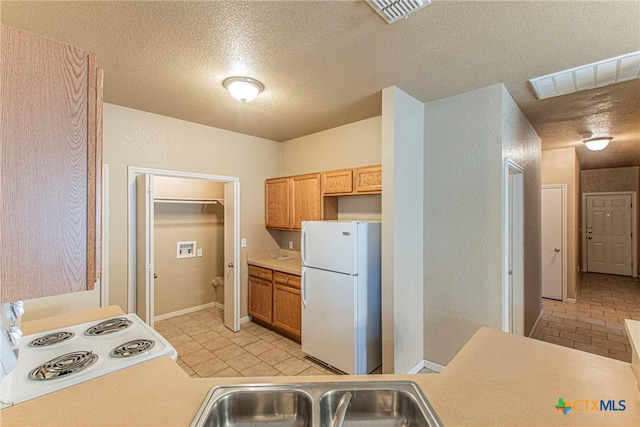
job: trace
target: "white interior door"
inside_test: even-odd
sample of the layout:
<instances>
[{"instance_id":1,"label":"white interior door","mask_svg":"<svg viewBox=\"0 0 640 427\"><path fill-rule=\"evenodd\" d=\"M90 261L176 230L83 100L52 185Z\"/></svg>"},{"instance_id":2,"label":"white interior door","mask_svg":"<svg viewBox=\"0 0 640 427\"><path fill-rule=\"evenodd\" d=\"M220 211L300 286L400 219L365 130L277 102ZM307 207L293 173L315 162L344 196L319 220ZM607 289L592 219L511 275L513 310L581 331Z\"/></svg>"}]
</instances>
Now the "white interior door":
<instances>
[{"instance_id":1,"label":"white interior door","mask_svg":"<svg viewBox=\"0 0 640 427\"><path fill-rule=\"evenodd\" d=\"M235 332L240 330L239 319L239 314L240 310L239 305L239 254L237 246L239 233L236 206L238 202L239 195L236 189L237 182L228 182L224 184L224 291L224 325L229 329Z\"/></svg>"},{"instance_id":2,"label":"white interior door","mask_svg":"<svg viewBox=\"0 0 640 427\"><path fill-rule=\"evenodd\" d=\"M524 169L506 157L504 167L504 180L503 189L504 193L503 218L503 318L503 330L519 335L524 335L524 193Z\"/></svg>"},{"instance_id":3,"label":"white interior door","mask_svg":"<svg viewBox=\"0 0 640 427\"><path fill-rule=\"evenodd\" d=\"M154 288L154 270L153 266L154 254L154 212L153 189L153 175L147 174L141 174L136 177L136 281L135 307L137 315L153 328L154 321L154 304L153 300Z\"/></svg>"},{"instance_id":4,"label":"white interior door","mask_svg":"<svg viewBox=\"0 0 640 427\"><path fill-rule=\"evenodd\" d=\"M629 193L621 195L587 195L586 203L587 268L589 272L630 276L632 275L632 239L631 235L632 213L632 197Z\"/></svg>"},{"instance_id":5,"label":"white interior door","mask_svg":"<svg viewBox=\"0 0 640 427\"><path fill-rule=\"evenodd\" d=\"M564 188L561 186L546 186L542 188L542 216L541 220L542 236L541 246L542 276L542 297L557 300L563 300L564 266L563 258L564 256L564 235L565 231L564 218Z\"/></svg>"}]
</instances>

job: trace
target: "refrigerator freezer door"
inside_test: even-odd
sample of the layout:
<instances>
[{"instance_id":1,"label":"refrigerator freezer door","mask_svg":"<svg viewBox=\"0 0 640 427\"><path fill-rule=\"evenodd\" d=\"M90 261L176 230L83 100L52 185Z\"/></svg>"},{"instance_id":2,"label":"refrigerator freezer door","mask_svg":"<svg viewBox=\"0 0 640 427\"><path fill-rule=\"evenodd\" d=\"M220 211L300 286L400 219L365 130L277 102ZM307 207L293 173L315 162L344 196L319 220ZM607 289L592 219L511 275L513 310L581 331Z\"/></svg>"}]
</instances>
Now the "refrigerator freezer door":
<instances>
[{"instance_id":1,"label":"refrigerator freezer door","mask_svg":"<svg viewBox=\"0 0 640 427\"><path fill-rule=\"evenodd\" d=\"M303 281L302 290L304 302L302 309L302 351L340 370L350 374L355 374L356 364L355 309L357 277L311 268L303 267Z\"/></svg>"},{"instance_id":2,"label":"refrigerator freezer door","mask_svg":"<svg viewBox=\"0 0 640 427\"><path fill-rule=\"evenodd\" d=\"M319 221L303 222L301 240L302 262L304 266L353 275L357 274L357 242L358 222Z\"/></svg>"}]
</instances>

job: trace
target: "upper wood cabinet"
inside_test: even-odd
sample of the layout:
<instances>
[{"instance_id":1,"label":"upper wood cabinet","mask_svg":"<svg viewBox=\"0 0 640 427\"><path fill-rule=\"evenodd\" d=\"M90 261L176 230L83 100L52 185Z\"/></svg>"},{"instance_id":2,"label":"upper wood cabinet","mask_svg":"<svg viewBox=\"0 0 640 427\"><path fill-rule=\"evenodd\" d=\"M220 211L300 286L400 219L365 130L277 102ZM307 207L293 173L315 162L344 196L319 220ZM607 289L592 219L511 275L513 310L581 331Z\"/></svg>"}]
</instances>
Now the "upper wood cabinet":
<instances>
[{"instance_id":1,"label":"upper wood cabinet","mask_svg":"<svg viewBox=\"0 0 640 427\"><path fill-rule=\"evenodd\" d=\"M10 27L1 25L1 95L0 147L2 151L0 162L0 191L3 201L3 208L0 214L0 265L1 301L6 302L92 289L100 271L100 199L102 148L102 71L96 68L95 54Z\"/></svg>"},{"instance_id":2,"label":"upper wood cabinet","mask_svg":"<svg viewBox=\"0 0 640 427\"><path fill-rule=\"evenodd\" d=\"M301 229L301 222L305 221L322 220L321 178L319 173L312 174L302 175L291 177L291 203L290 228L298 230Z\"/></svg>"},{"instance_id":3,"label":"upper wood cabinet","mask_svg":"<svg viewBox=\"0 0 640 427\"><path fill-rule=\"evenodd\" d=\"M269 179L265 181L265 226L268 228L280 228L285 229L289 228L290 219L290 201L290 182L289 178L278 178L274 179Z\"/></svg>"},{"instance_id":4,"label":"upper wood cabinet","mask_svg":"<svg viewBox=\"0 0 640 427\"><path fill-rule=\"evenodd\" d=\"M382 191L382 170L381 165L372 166L341 170L322 172L322 190L323 196L339 196L361 194L380 194Z\"/></svg>"},{"instance_id":5,"label":"upper wood cabinet","mask_svg":"<svg viewBox=\"0 0 640 427\"><path fill-rule=\"evenodd\" d=\"M382 168L380 164L376 166L365 167L354 169L353 173L354 191L356 193L381 193L382 189Z\"/></svg>"},{"instance_id":6,"label":"upper wood cabinet","mask_svg":"<svg viewBox=\"0 0 640 427\"><path fill-rule=\"evenodd\" d=\"M322 173L322 185L323 195L327 195L345 193L351 193L353 190L353 169L347 169L345 170L331 171Z\"/></svg>"},{"instance_id":7,"label":"upper wood cabinet","mask_svg":"<svg viewBox=\"0 0 640 427\"><path fill-rule=\"evenodd\" d=\"M270 179L265 181L265 224L266 228L289 229L301 229L301 222L305 220L322 220L322 200L320 188L320 173L315 173L290 177Z\"/></svg>"}]
</instances>

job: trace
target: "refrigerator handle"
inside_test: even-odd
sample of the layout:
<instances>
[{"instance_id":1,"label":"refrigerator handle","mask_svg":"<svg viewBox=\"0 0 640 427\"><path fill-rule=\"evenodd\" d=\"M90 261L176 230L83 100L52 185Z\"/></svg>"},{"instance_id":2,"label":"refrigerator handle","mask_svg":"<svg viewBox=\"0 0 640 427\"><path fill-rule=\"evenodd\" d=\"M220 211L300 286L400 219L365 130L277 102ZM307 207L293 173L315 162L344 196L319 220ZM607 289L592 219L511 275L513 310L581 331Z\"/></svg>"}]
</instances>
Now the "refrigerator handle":
<instances>
[{"instance_id":1,"label":"refrigerator handle","mask_svg":"<svg viewBox=\"0 0 640 427\"><path fill-rule=\"evenodd\" d=\"M303 224L302 229L302 233L301 252L302 264L306 266L306 229Z\"/></svg>"},{"instance_id":2,"label":"refrigerator handle","mask_svg":"<svg viewBox=\"0 0 640 427\"><path fill-rule=\"evenodd\" d=\"M305 306L305 309L307 304L306 299L306 268L303 267L302 276L302 302L304 308Z\"/></svg>"}]
</instances>

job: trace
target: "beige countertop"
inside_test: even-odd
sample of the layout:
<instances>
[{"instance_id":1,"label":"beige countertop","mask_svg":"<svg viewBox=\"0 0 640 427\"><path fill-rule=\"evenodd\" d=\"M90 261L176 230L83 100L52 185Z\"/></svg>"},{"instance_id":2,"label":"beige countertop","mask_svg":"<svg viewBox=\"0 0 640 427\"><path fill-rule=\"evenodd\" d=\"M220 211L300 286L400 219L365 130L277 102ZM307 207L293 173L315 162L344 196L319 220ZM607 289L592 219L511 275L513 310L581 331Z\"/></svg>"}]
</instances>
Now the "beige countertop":
<instances>
[{"instance_id":1,"label":"beige countertop","mask_svg":"<svg viewBox=\"0 0 640 427\"><path fill-rule=\"evenodd\" d=\"M278 251L259 251L248 253L247 258L247 263L253 265L300 276L301 274L301 263L300 252L287 250L280 250ZM280 260L269 257L275 252L279 252L283 255L290 256L290 259Z\"/></svg>"},{"instance_id":2,"label":"beige countertop","mask_svg":"<svg viewBox=\"0 0 640 427\"><path fill-rule=\"evenodd\" d=\"M105 426L187 426L211 387L222 384L245 383L267 383L382 380L413 380L420 386L445 425L501 425L505 426L592 425L640 425L640 394L629 364L615 360L530 339L511 335L487 328L481 328L442 373L425 375L386 375L374 376L225 378L191 379L168 357L158 358L0 411L0 425ZM588 400L625 400L626 411L582 411L580 405L566 415L555 408L559 398L569 402ZM51 328L58 327L58 323L50 323Z\"/></svg>"},{"instance_id":3,"label":"beige countertop","mask_svg":"<svg viewBox=\"0 0 640 427\"><path fill-rule=\"evenodd\" d=\"M633 320L629 319L625 319L625 326L632 350L632 369L634 373L639 390L640 388L640 321Z\"/></svg>"}]
</instances>

